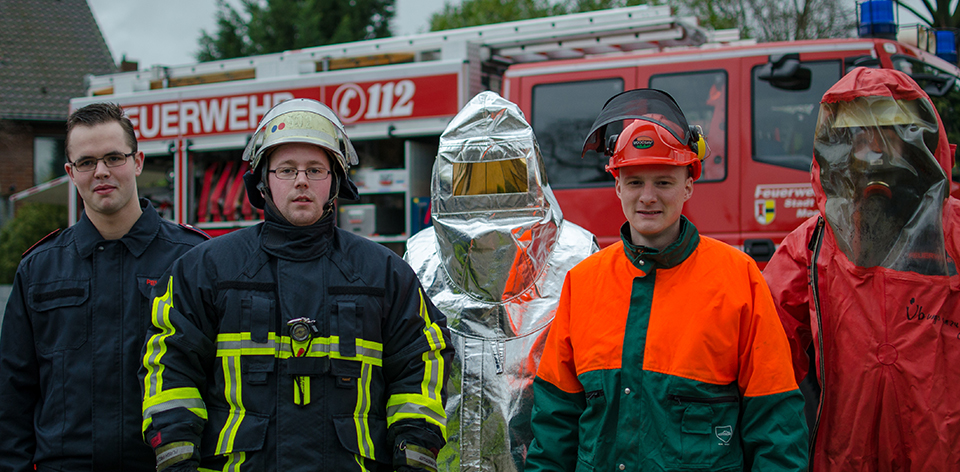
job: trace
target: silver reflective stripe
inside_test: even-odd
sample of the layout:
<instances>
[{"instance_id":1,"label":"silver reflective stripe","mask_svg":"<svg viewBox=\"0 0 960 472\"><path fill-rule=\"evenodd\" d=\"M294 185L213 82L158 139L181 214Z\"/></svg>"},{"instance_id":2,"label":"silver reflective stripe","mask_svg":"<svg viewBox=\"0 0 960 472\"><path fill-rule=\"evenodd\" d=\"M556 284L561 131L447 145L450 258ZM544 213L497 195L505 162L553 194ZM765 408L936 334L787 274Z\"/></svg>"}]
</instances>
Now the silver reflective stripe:
<instances>
[{"instance_id":1,"label":"silver reflective stripe","mask_svg":"<svg viewBox=\"0 0 960 472\"><path fill-rule=\"evenodd\" d=\"M225 357L231 352L237 352L249 349L261 349L267 351L277 351L281 353L280 357L292 356L292 350L289 342L282 342L278 343L272 339L265 343L257 343L250 340L218 340L217 345L218 356ZM316 338L309 349L309 354L339 354L339 343L324 343L322 338ZM365 346L361 344L368 343L379 345L379 343L358 340L355 357L364 357L378 360L382 360L382 353L380 349ZM439 338L438 332L435 337ZM259 355L270 355L266 353Z\"/></svg>"},{"instance_id":2,"label":"silver reflective stripe","mask_svg":"<svg viewBox=\"0 0 960 472\"><path fill-rule=\"evenodd\" d=\"M370 395L370 386L372 379L372 370L373 366L367 363L363 363L362 365L358 388L358 401L355 418L358 434L358 445L363 456L368 457L374 457L374 444L369 432L368 415L371 406Z\"/></svg>"},{"instance_id":3,"label":"silver reflective stripe","mask_svg":"<svg viewBox=\"0 0 960 472\"><path fill-rule=\"evenodd\" d=\"M224 393L227 400L230 405L230 416L221 432L217 446L217 454L226 454L232 450L235 437L240 424L245 414L242 399L240 372L240 361L239 357L223 357L223 369L225 389Z\"/></svg>"},{"instance_id":4,"label":"silver reflective stripe","mask_svg":"<svg viewBox=\"0 0 960 472\"><path fill-rule=\"evenodd\" d=\"M171 410L176 408L195 409L205 410L205 403L200 399L178 399L174 400L171 400L149 407L143 411L143 418L149 418L158 413Z\"/></svg>"},{"instance_id":5,"label":"silver reflective stripe","mask_svg":"<svg viewBox=\"0 0 960 472\"><path fill-rule=\"evenodd\" d=\"M146 397L152 397L158 394L159 377L162 368L159 364L159 359L166 351L165 338L175 333L173 328L164 322L172 305L172 296L173 280L172 275L168 280L167 290L163 296L154 299L152 313L154 327L160 327L161 332L152 336L148 341L147 352L147 358L144 363L148 370L148 374L146 379L147 387Z\"/></svg>"},{"instance_id":6,"label":"silver reflective stripe","mask_svg":"<svg viewBox=\"0 0 960 472\"><path fill-rule=\"evenodd\" d=\"M445 424L446 420L445 416L439 414L426 406L414 404L415 403L401 403L387 408L387 417L391 418L398 414L410 414L432 418L441 424Z\"/></svg>"}]
</instances>

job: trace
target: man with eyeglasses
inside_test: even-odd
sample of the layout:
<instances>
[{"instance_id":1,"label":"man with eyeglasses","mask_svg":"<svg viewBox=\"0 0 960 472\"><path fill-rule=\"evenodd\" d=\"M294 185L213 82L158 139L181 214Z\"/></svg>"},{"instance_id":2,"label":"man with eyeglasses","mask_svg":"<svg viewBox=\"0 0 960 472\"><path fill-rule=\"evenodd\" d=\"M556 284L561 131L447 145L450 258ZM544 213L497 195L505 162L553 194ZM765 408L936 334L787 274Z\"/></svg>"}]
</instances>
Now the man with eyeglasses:
<instances>
[{"instance_id":1,"label":"man with eyeglasses","mask_svg":"<svg viewBox=\"0 0 960 472\"><path fill-rule=\"evenodd\" d=\"M293 470L338 471L437 471L436 454L445 444L445 384L452 352L445 317L427 298L413 270L389 249L335 226L334 202L337 198L358 199L357 189L347 176L348 165L357 163L357 154L334 112L314 100L298 99L281 102L265 115L243 154L251 169L244 177L250 204L265 211L264 223L223 235L179 258L159 289L141 371L144 388L144 438L155 448L158 471L226 470L267 472Z\"/></svg>"},{"instance_id":2,"label":"man with eyeglasses","mask_svg":"<svg viewBox=\"0 0 960 472\"><path fill-rule=\"evenodd\" d=\"M47 236L24 254L16 275L0 335L0 471L57 470L140 471L156 470L152 452L140 437L141 409L137 372L149 317L153 287L176 258L207 238L203 233L162 220L147 199L139 199L135 180L145 163L131 123L118 105L97 102L77 110L68 118L65 169L83 200L84 210L77 225Z\"/></svg>"}]
</instances>

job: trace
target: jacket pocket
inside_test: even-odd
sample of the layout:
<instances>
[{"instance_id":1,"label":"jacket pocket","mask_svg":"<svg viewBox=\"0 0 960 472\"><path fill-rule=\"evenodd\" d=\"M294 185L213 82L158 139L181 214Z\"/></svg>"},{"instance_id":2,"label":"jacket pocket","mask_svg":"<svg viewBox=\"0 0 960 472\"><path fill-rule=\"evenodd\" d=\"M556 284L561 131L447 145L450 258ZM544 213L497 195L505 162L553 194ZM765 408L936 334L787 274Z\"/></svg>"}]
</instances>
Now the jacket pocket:
<instances>
[{"instance_id":1,"label":"jacket pocket","mask_svg":"<svg viewBox=\"0 0 960 472\"><path fill-rule=\"evenodd\" d=\"M342 446L350 453L385 464L390 464L392 460L390 447L387 443L387 428L385 419L372 415L336 415L333 419L336 432Z\"/></svg>"},{"instance_id":2,"label":"jacket pocket","mask_svg":"<svg viewBox=\"0 0 960 472\"><path fill-rule=\"evenodd\" d=\"M47 354L55 352L79 349L87 340L89 332L89 300L90 296L89 281L64 280L35 284L28 288L27 303L30 309L37 351Z\"/></svg>"},{"instance_id":3,"label":"jacket pocket","mask_svg":"<svg viewBox=\"0 0 960 472\"><path fill-rule=\"evenodd\" d=\"M227 456L234 453L259 451L263 448L269 420L268 416L247 411L240 412L217 408L208 408L208 420L204 429L200 447L202 457Z\"/></svg>"},{"instance_id":4,"label":"jacket pocket","mask_svg":"<svg viewBox=\"0 0 960 472\"><path fill-rule=\"evenodd\" d=\"M585 374L579 378L585 390L584 394L586 402L585 408L579 420L579 430L578 459L577 470L592 470L591 464L596 464L597 449L608 408L606 393L603 389L602 377Z\"/></svg>"},{"instance_id":5,"label":"jacket pocket","mask_svg":"<svg viewBox=\"0 0 960 472\"><path fill-rule=\"evenodd\" d=\"M726 396L690 396L675 394L668 397L675 407L673 409L679 416L678 420L680 432L680 465L685 469L719 470L740 465L742 460L738 427L739 405L739 397L734 395Z\"/></svg>"}]
</instances>

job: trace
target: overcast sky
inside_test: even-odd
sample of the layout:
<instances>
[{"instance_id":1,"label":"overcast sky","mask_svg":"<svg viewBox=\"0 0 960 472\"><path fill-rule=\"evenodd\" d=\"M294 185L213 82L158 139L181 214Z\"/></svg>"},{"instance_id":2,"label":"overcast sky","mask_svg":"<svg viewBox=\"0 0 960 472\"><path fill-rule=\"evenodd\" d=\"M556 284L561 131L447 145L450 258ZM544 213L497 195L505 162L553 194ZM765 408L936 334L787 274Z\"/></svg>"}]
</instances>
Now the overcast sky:
<instances>
[{"instance_id":1,"label":"overcast sky","mask_svg":"<svg viewBox=\"0 0 960 472\"><path fill-rule=\"evenodd\" d=\"M156 64L178 65L196 62L194 55L198 49L198 40L203 29L212 34L215 29L216 0L87 0L113 55L117 63L125 54L128 60L139 61L140 70ZM396 0L396 14L392 23L394 35L402 35L426 32L430 15L442 9L445 1L459 4L459 0ZM227 0L236 8L240 8L239 0Z\"/></svg>"}]
</instances>

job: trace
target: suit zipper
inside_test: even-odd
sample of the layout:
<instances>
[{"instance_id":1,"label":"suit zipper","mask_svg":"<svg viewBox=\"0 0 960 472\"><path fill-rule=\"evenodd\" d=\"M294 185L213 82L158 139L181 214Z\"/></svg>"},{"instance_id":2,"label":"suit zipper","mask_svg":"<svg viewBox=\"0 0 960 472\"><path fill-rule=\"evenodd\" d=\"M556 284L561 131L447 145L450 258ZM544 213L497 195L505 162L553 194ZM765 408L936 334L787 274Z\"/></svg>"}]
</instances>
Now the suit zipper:
<instances>
[{"instance_id":1,"label":"suit zipper","mask_svg":"<svg viewBox=\"0 0 960 472\"><path fill-rule=\"evenodd\" d=\"M818 403L816 418L810 438L809 451L809 456L812 460L823 407L823 398L825 390L825 383L824 356L822 334L822 324L821 307L819 289L819 275L817 269L817 263L822 246L824 226L824 220L820 216L817 223L816 231L817 235L810 268L811 274L811 283L817 321L817 349L819 361L817 364L819 376L820 390L820 397Z\"/></svg>"}]
</instances>

